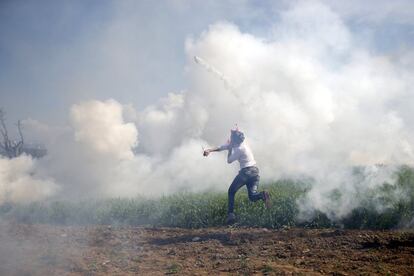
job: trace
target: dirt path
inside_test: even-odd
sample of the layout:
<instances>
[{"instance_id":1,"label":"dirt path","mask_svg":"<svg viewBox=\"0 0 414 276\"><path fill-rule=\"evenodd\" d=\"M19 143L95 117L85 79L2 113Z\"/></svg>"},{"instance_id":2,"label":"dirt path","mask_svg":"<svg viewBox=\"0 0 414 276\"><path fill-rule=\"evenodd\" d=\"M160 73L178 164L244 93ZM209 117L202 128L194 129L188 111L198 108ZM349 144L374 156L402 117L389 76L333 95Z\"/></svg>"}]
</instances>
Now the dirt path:
<instances>
[{"instance_id":1,"label":"dirt path","mask_svg":"<svg viewBox=\"0 0 414 276\"><path fill-rule=\"evenodd\" d=\"M0 275L163 275L167 274L188 275L317 275L325 274L336 275L414 275L414 233L405 231L380 231L334 230L330 229L318 230L294 229L275 230L243 228L214 228L194 230L159 228L92 226L86 227L12 224L0 223Z\"/></svg>"}]
</instances>

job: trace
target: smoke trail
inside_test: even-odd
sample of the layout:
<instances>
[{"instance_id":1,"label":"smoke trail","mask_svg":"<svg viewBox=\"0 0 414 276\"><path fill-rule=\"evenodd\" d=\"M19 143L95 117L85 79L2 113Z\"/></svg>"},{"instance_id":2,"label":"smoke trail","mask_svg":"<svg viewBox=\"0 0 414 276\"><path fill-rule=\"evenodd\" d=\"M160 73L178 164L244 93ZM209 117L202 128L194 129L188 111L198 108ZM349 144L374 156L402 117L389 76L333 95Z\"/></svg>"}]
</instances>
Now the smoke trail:
<instances>
[{"instance_id":1,"label":"smoke trail","mask_svg":"<svg viewBox=\"0 0 414 276\"><path fill-rule=\"evenodd\" d=\"M226 88L230 90L232 90L233 84L232 86L229 80L228 80L226 76L225 76L219 71L204 60L201 58L197 56L194 56L194 59L197 64L199 64L203 67L209 72L213 73L215 75L224 82Z\"/></svg>"}]
</instances>

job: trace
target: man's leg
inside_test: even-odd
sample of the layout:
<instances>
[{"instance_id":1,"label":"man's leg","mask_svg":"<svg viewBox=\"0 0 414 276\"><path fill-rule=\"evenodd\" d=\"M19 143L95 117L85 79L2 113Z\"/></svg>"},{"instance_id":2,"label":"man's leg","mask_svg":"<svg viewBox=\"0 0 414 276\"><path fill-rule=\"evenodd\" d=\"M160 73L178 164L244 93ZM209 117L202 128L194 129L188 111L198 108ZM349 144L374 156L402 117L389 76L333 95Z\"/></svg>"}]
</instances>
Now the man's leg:
<instances>
[{"instance_id":1,"label":"man's leg","mask_svg":"<svg viewBox=\"0 0 414 276\"><path fill-rule=\"evenodd\" d=\"M259 192L257 191L258 187L258 181L254 180L253 181L249 181L246 186L247 186L248 194L250 200L254 202L259 200L263 200L265 203L266 208L270 208L271 206L270 201L270 197L269 193L265 191Z\"/></svg>"},{"instance_id":2,"label":"man's leg","mask_svg":"<svg viewBox=\"0 0 414 276\"><path fill-rule=\"evenodd\" d=\"M256 168L251 168L246 172L248 175L247 187L249 199L254 202L264 198L263 193L259 193L258 190L258 188L260 177L258 173L258 169Z\"/></svg>"},{"instance_id":3,"label":"man's leg","mask_svg":"<svg viewBox=\"0 0 414 276\"><path fill-rule=\"evenodd\" d=\"M258 186L260 178L259 173L259 171L257 167L248 167L243 170L243 175L244 175L246 179L246 183L248 194L249 200L253 201L254 202L258 200L263 199L263 197L262 193L258 193Z\"/></svg>"},{"instance_id":4,"label":"man's leg","mask_svg":"<svg viewBox=\"0 0 414 276\"><path fill-rule=\"evenodd\" d=\"M246 184L248 192L249 199L254 202L260 200L266 201L265 202L266 208L270 208L270 197L268 192L264 191L259 193L258 191L258 187L260 179L259 172L257 168L253 167L253 168L248 170L246 173L248 175L248 179Z\"/></svg>"},{"instance_id":5,"label":"man's leg","mask_svg":"<svg viewBox=\"0 0 414 276\"><path fill-rule=\"evenodd\" d=\"M234 201L236 192L245 184L243 178L239 173L234 179L228 190L228 214L232 214L234 211Z\"/></svg>"},{"instance_id":6,"label":"man's leg","mask_svg":"<svg viewBox=\"0 0 414 276\"><path fill-rule=\"evenodd\" d=\"M259 181L256 179L252 179L248 181L247 186L249 200L254 202L260 200L264 200L264 196L263 192L258 193L258 185Z\"/></svg>"}]
</instances>

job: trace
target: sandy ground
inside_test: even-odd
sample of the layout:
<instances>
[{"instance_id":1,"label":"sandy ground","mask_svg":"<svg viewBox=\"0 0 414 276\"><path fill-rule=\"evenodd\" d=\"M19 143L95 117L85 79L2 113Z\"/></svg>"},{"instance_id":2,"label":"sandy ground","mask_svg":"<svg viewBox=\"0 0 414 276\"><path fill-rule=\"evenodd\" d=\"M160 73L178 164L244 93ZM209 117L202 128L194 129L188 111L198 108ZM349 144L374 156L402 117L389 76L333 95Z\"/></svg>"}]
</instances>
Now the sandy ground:
<instances>
[{"instance_id":1,"label":"sandy ground","mask_svg":"<svg viewBox=\"0 0 414 276\"><path fill-rule=\"evenodd\" d=\"M257 228L213 228L193 230L170 228L119 227L109 226L68 226L30 225L1 222L0 227L0 275L164 275L168 274L185 275L355 275L414 275L414 231L371 231L323 229L294 229L272 230Z\"/></svg>"}]
</instances>

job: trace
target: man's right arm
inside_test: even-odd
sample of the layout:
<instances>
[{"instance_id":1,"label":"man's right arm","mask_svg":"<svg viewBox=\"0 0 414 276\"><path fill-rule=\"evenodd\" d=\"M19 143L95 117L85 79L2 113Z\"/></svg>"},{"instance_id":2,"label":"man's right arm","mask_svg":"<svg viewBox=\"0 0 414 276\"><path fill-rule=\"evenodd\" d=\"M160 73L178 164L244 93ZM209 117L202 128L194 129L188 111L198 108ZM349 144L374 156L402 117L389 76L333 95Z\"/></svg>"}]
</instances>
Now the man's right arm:
<instances>
[{"instance_id":1,"label":"man's right arm","mask_svg":"<svg viewBox=\"0 0 414 276\"><path fill-rule=\"evenodd\" d=\"M204 150L203 155L208 157L209 153L214 152L219 152L224 150L228 150L229 148L229 144L224 144L226 145L222 145L222 146L209 149Z\"/></svg>"}]
</instances>

